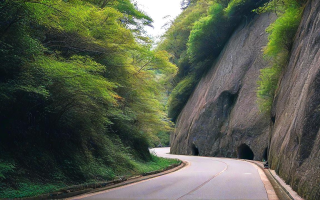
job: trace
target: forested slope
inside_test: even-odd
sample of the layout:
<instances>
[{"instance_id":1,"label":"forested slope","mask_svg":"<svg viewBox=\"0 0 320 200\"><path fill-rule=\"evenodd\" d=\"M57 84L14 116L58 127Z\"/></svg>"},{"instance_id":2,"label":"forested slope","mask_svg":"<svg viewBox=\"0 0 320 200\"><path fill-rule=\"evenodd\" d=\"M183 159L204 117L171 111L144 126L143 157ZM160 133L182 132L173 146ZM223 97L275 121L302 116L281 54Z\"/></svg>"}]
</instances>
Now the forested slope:
<instances>
[{"instance_id":1,"label":"forested slope","mask_svg":"<svg viewBox=\"0 0 320 200\"><path fill-rule=\"evenodd\" d=\"M143 26L151 25L153 21L128 0L113 0L109 1L95 0L5 0L0 2L0 174L0 198L22 197L50 191L66 185L92 181L109 180L118 175L133 173L140 173L148 168L152 163L160 161L149 154L148 147L160 143L157 134L167 132L172 127L165 115L162 95L165 90L163 82L172 77L177 71L175 66L169 62L170 55L165 51L151 51L151 42L143 33ZM143 164L149 161L149 165Z\"/></svg>"}]
</instances>

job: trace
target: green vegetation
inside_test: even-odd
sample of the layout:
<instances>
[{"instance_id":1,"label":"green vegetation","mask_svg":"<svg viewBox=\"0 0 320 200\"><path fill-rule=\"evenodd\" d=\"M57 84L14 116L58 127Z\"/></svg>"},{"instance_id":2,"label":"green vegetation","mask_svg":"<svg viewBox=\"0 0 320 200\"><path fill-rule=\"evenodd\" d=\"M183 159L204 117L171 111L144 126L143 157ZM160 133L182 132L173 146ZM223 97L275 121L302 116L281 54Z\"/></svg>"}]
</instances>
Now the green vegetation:
<instances>
[{"instance_id":1,"label":"green vegetation","mask_svg":"<svg viewBox=\"0 0 320 200\"><path fill-rule=\"evenodd\" d=\"M138 174L141 174L154 171L160 170L164 169L170 165L176 164L182 162L177 160L171 159L166 159L159 157L158 157L155 155L151 154L152 158L148 163L134 162L133 165L135 165L138 170Z\"/></svg>"},{"instance_id":2,"label":"green vegetation","mask_svg":"<svg viewBox=\"0 0 320 200\"><path fill-rule=\"evenodd\" d=\"M64 186L82 183L111 180L116 176L140 173L145 170L157 169L174 162L156 158L149 153L148 147L158 144L163 134L171 130L172 125L166 116L163 101L163 94L166 90L162 83L176 74L176 66L169 62L170 54L163 50L151 50L152 45L149 39L143 35L143 27L151 24L152 20L127 0L113 0L109 1L93 0L74 0L70 1L58 0L5 0L0 2L0 148L0 198L9 198L30 196L55 190Z\"/></svg>"},{"instance_id":3,"label":"green vegetation","mask_svg":"<svg viewBox=\"0 0 320 200\"><path fill-rule=\"evenodd\" d=\"M8 189L8 188L4 186L4 190L2 190L0 191L0 195L1 197L10 199L15 198L21 198L25 197L36 196L40 194L44 194L56 191L66 186L67 185L57 183L55 184L46 184L29 182L26 180L22 182L17 184L17 189Z\"/></svg>"},{"instance_id":4,"label":"green vegetation","mask_svg":"<svg viewBox=\"0 0 320 200\"><path fill-rule=\"evenodd\" d=\"M68 186L67 182L57 180L65 178L62 174L55 174L55 180L47 183L42 180L32 181L23 178L16 180L19 181L14 187L8 187L4 184L0 183L2 190L0 190L0 198L20 198L40 195L61 190ZM122 170L128 170L118 175L124 176L128 176L141 175L145 173L164 169L171 165L180 163L180 161L172 159L167 159L161 158L151 154L150 160L145 162L141 161L134 160L133 158L127 158L131 167ZM99 175L104 173L107 178L105 181L116 177L112 169L105 166L100 166L99 169L87 169L86 173L94 173L91 175ZM95 179L86 181L89 183L93 183L99 181ZM95 170L100 170L100 173L99 173ZM77 185L77 182L72 183ZM78 184L83 183L82 181ZM90 167L86 166L84 167ZM91 167L95 166L90 166Z\"/></svg>"},{"instance_id":5,"label":"green vegetation","mask_svg":"<svg viewBox=\"0 0 320 200\"><path fill-rule=\"evenodd\" d=\"M293 41L295 35L298 27L301 20L302 10L302 5L299 1L295 0L289 0L277 1L273 0L275 1L270 2L261 8L257 9L257 13L275 11L278 15L278 19L272 24L267 28L266 32L269 33L269 41L267 45L264 49L264 53L265 57L270 63L270 67L261 70L260 79L258 82L258 92L257 90L258 103L261 111L265 112L269 112L272 106L273 100L274 95L277 88L280 75L282 71L287 64Z\"/></svg>"},{"instance_id":6,"label":"green vegetation","mask_svg":"<svg viewBox=\"0 0 320 200\"><path fill-rule=\"evenodd\" d=\"M188 51L187 44L189 37L190 33L195 22L206 15L208 10L210 6L213 2L209 0L198 0L200 1L194 2L179 15L166 33L163 41L159 44L158 49L165 50L169 52L172 56L170 59L172 63L173 63L179 67L179 71L172 81L172 85L167 89L171 90L174 88L169 98L169 102L167 104L169 116L174 122L187 101L195 86L198 80L192 80L193 84L193 86L184 88L180 86L190 86L190 84L178 83L184 79L188 79L191 82L190 78L186 78L190 73L194 78L192 66L189 61L189 56L187 52ZM179 87L176 85L180 85Z\"/></svg>"},{"instance_id":7,"label":"green vegetation","mask_svg":"<svg viewBox=\"0 0 320 200\"><path fill-rule=\"evenodd\" d=\"M225 25L226 21L224 15L224 7L220 4L216 3L209 7L208 11L207 16L199 19L194 25L192 29L189 37L188 46L188 53L190 57L191 62L195 62L200 61L207 58L211 56L217 56L213 54L219 54L221 48L220 46L223 40L227 40L224 38L229 36L225 33L225 29L228 29ZM223 28L220 33L220 28ZM216 50L218 52L213 52Z\"/></svg>"},{"instance_id":8,"label":"green vegetation","mask_svg":"<svg viewBox=\"0 0 320 200\"><path fill-rule=\"evenodd\" d=\"M194 90L197 83L195 77L193 76L187 76L182 79L173 90L169 98L168 103L169 107L168 108L169 113L168 114L169 116L173 116L177 117L182 110L184 108L180 105L185 105L188 100L189 96L190 96L192 91Z\"/></svg>"},{"instance_id":9,"label":"green vegetation","mask_svg":"<svg viewBox=\"0 0 320 200\"><path fill-rule=\"evenodd\" d=\"M175 121L194 89L200 79L212 65L219 55L234 31L244 18L247 20L255 14L251 11L257 8L268 0L199 0L189 2L188 6L178 18L174 22L166 34L164 39L158 48L165 50L173 55L171 61L178 66L179 71L172 82L173 91L169 99L168 108L169 117Z\"/></svg>"},{"instance_id":10,"label":"green vegetation","mask_svg":"<svg viewBox=\"0 0 320 200\"><path fill-rule=\"evenodd\" d=\"M170 133L172 132L160 131L157 135L160 140L158 144L159 145L161 145L163 147L169 147L170 145Z\"/></svg>"}]
</instances>

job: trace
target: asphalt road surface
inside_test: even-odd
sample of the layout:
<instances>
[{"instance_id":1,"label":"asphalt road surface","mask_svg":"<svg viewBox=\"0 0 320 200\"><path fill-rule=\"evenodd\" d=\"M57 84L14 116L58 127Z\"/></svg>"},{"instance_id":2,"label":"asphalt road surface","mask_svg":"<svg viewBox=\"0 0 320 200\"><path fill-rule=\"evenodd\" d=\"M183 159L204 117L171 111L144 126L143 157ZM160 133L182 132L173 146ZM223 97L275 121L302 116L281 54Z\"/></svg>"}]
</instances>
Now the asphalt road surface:
<instances>
[{"instance_id":1,"label":"asphalt road surface","mask_svg":"<svg viewBox=\"0 0 320 200\"><path fill-rule=\"evenodd\" d=\"M83 198L81 199L96 199L119 200L128 200L132 199L137 200L151 199L156 200L162 200L166 199L175 200L194 200L199 199L203 200L216 199L239 199L244 200L251 199L258 200L262 199L267 200L268 198L266 190L256 167L254 167L251 163L239 160L209 157L188 156L174 155L169 155L169 148L158 148L153 150L158 156L170 158L177 158L188 162L188 165L180 170L166 175L129 185L109 190L105 192Z\"/></svg>"}]
</instances>

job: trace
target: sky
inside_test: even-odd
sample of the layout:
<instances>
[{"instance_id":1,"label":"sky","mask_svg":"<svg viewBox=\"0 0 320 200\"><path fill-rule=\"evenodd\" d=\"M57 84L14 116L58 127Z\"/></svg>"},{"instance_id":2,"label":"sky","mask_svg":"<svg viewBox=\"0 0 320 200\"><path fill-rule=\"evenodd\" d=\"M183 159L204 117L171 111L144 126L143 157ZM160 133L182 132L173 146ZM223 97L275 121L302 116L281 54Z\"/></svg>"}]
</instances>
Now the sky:
<instances>
[{"instance_id":1,"label":"sky","mask_svg":"<svg viewBox=\"0 0 320 200\"><path fill-rule=\"evenodd\" d=\"M160 28L167 22L174 19L182 12L180 2L182 0L133 0L133 2L137 2L138 6L139 9L152 18L154 22L153 23L154 28L148 27L146 29L148 35L155 39L165 33L165 30ZM162 18L168 15L170 15L170 17L166 19Z\"/></svg>"}]
</instances>

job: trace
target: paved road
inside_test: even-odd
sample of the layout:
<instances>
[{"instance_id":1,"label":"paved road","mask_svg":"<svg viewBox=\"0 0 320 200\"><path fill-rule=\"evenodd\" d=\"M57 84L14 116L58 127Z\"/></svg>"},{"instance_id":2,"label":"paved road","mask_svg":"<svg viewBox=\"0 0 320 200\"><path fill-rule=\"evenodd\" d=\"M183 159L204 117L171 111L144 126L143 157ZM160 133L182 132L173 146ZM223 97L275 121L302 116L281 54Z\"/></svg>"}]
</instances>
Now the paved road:
<instances>
[{"instance_id":1,"label":"paved road","mask_svg":"<svg viewBox=\"0 0 320 200\"><path fill-rule=\"evenodd\" d=\"M244 161L228 159L191 156L169 155L169 148L159 148L154 150L158 156L170 158L177 158L189 162L188 166L176 172L141 182L107 191L106 192L84 198L85 199L131 200L129 199L140 200L147 199L162 200L166 199L175 200L193 200L200 199L204 200L209 199L242 199L267 200L268 198L265 188L257 169L253 164Z\"/></svg>"}]
</instances>

